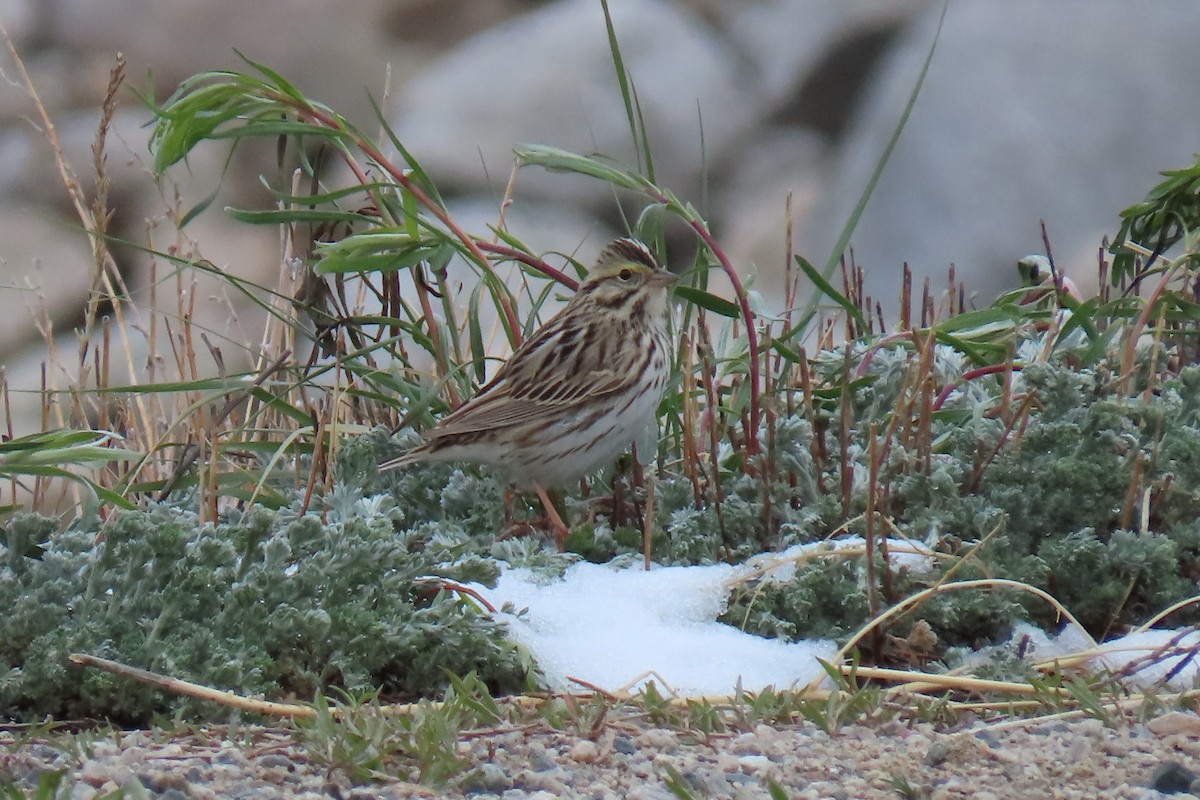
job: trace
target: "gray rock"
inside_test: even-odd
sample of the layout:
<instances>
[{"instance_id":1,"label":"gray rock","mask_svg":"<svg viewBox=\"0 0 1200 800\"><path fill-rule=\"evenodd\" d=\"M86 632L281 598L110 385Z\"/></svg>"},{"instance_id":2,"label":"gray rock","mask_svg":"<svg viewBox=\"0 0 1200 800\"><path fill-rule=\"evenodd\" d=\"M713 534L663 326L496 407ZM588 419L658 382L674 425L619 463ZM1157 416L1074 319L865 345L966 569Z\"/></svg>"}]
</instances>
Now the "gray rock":
<instances>
[{"instance_id":1,"label":"gray rock","mask_svg":"<svg viewBox=\"0 0 1200 800\"><path fill-rule=\"evenodd\" d=\"M931 4L931 0L786 0L732 3L721 0L709 0L704 4L720 33L733 47L742 61L753 71L755 84L773 108L785 104L810 75L816 64L843 40L861 33L898 24Z\"/></svg>"},{"instance_id":2,"label":"gray rock","mask_svg":"<svg viewBox=\"0 0 1200 800\"><path fill-rule=\"evenodd\" d=\"M399 95L395 129L402 142L444 186L481 187L489 174L491 183L503 185L511 170L514 144L534 142L585 152L600 152L633 165L636 158L612 63L600 5L590 0L559 0L465 40L409 83ZM753 118L759 92L739 67L735 53L699 19L666 0L625 0L610 5L625 64L635 82L653 150L659 180L682 194L692 194L701 153L697 111L703 115L704 143L711 158L730 146ZM611 191L594 180L529 171L518 178L521 193L611 205Z\"/></svg>"},{"instance_id":3,"label":"gray rock","mask_svg":"<svg viewBox=\"0 0 1200 800\"><path fill-rule=\"evenodd\" d=\"M1192 788L1192 782L1196 780L1196 773L1177 762L1164 762L1156 767L1150 777L1150 787L1164 794L1182 794Z\"/></svg>"},{"instance_id":4,"label":"gray rock","mask_svg":"<svg viewBox=\"0 0 1200 800\"><path fill-rule=\"evenodd\" d=\"M277 768L289 770L294 769L294 759L287 755L275 753L269 753L256 759L255 762L260 768Z\"/></svg>"},{"instance_id":5,"label":"gray rock","mask_svg":"<svg viewBox=\"0 0 1200 800\"><path fill-rule=\"evenodd\" d=\"M470 790L500 793L513 788L513 779L502 768L490 763L483 763L477 770L475 774L468 779L467 784Z\"/></svg>"},{"instance_id":6,"label":"gray rock","mask_svg":"<svg viewBox=\"0 0 1200 800\"><path fill-rule=\"evenodd\" d=\"M235 0L211 0L201 3L164 3L157 0L61 0L52 4L46 34L51 40L85 58L90 53L106 59L120 49L128 59L129 75L144 85L143 75L152 68L157 89L170 91L176 83L203 69L249 69L234 50L279 72L303 91L346 112L364 125L372 119L365 86L378 96L382 94L388 59L401 66L403 53L393 50L380 19L393 4L382 0L356 0L351 14L341 5L309 0L261 0L249 4Z\"/></svg>"},{"instance_id":7,"label":"gray rock","mask_svg":"<svg viewBox=\"0 0 1200 800\"><path fill-rule=\"evenodd\" d=\"M908 123L852 239L858 262L866 267L868 291L886 304L897 298L902 262L909 261L919 279L930 274L940 286L951 261L985 303L1015 283L1014 260L1042 248L1038 221L1045 219L1060 270L1093 279L1100 236L1116 231L1119 210L1142 199L1164 169L1192 164L1200 121L1200 86L1190 69L1168 68L1140 45L1113 46L1112 33L1130 25L1130 6L1120 0L1075 0L1050 6L1026 0L1004 3L972 1L951 4L928 77ZM816 263L824 261L896 123L931 43L939 7L924 15L886 61L836 164L825 207L798 239L798 249ZM1194 61L1194 43L1200 34L1200 19L1191 0L1166 0L1137 7L1137 42L1153 42L1154 52Z\"/></svg>"},{"instance_id":8,"label":"gray rock","mask_svg":"<svg viewBox=\"0 0 1200 800\"><path fill-rule=\"evenodd\" d=\"M614 738L613 745L613 749L618 753L625 755L631 755L637 752L637 748L632 739L625 735L619 735Z\"/></svg>"},{"instance_id":9,"label":"gray rock","mask_svg":"<svg viewBox=\"0 0 1200 800\"><path fill-rule=\"evenodd\" d=\"M1151 787L1165 794L1171 794L1188 792L1193 782L1197 780L1196 774L1176 761L1165 761L1155 768L1150 779Z\"/></svg>"},{"instance_id":10,"label":"gray rock","mask_svg":"<svg viewBox=\"0 0 1200 800\"><path fill-rule=\"evenodd\" d=\"M946 742L940 740L934 742L927 751L923 762L926 766L935 767L945 763L949 755L949 748Z\"/></svg>"},{"instance_id":11,"label":"gray rock","mask_svg":"<svg viewBox=\"0 0 1200 800\"><path fill-rule=\"evenodd\" d=\"M14 42L19 44L37 31L39 14L37 0L0 0L0 22Z\"/></svg>"},{"instance_id":12,"label":"gray rock","mask_svg":"<svg viewBox=\"0 0 1200 800\"><path fill-rule=\"evenodd\" d=\"M25 207L0 206L0 260L4 276L0 282L0 364L9 361L22 346L33 346L44 351L45 343L34 321L45 317L53 321L69 319L80 313L86 299L90 273L94 268L86 237L77 223L49 211Z\"/></svg>"},{"instance_id":13,"label":"gray rock","mask_svg":"<svg viewBox=\"0 0 1200 800\"><path fill-rule=\"evenodd\" d=\"M723 171L726 177L718 186L713 205L717 218L722 221L721 245L745 282L751 282L777 308L782 307L788 222L787 197L792 195L791 219L806 219L823 201L821 167L828 155L828 146L813 130L797 126L772 125L755 131L747 139L746 146L734 153ZM714 272L710 277L710 288L732 298L724 273Z\"/></svg>"}]
</instances>

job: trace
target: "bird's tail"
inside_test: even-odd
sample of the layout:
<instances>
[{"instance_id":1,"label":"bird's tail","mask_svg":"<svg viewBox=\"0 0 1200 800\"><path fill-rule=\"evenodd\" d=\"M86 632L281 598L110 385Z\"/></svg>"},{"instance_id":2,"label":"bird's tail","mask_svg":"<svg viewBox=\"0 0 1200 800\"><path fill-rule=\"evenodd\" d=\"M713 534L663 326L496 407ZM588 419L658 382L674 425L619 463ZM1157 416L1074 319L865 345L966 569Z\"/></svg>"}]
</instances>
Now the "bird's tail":
<instances>
[{"instance_id":1,"label":"bird's tail","mask_svg":"<svg viewBox=\"0 0 1200 800\"><path fill-rule=\"evenodd\" d=\"M423 460L424 450L422 446L419 445L397 457L380 462L377 467L380 472L400 468L411 465Z\"/></svg>"}]
</instances>

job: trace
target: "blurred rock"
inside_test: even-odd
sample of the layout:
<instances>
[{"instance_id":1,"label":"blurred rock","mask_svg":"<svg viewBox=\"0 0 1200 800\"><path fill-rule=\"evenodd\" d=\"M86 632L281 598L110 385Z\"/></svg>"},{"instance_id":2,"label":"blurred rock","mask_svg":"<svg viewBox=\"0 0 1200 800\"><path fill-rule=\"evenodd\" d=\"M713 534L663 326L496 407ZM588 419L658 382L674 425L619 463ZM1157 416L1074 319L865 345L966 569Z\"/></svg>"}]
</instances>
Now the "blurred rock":
<instances>
[{"instance_id":1,"label":"blurred rock","mask_svg":"<svg viewBox=\"0 0 1200 800\"><path fill-rule=\"evenodd\" d=\"M94 265L86 236L77 223L46 211L24 207L0 206L0 291L0 364L21 347L44 348L45 342L34 320L49 319L55 331L69 330L76 320L81 320Z\"/></svg>"},{"instance_id":2,"label":"blurred rock","mask_svg":"<svg viewBox=\"0 0 1200 800\"><path fill-rule=\"evenodd\" d=\"M393 1L385 8L382 23L387 33L406 48L416 48L439 52L455 45L473 34L546 2L546 0L491 0L483 4L475 0L405 0L398 2Z\"/></svg>"},{"instance_id":3,"label":"blurred rock","mask_svg":"<svg viewBox=\"0 0 1200 800\"><path fill-rule=\"evenodd\" d=\"M821 166L828 150L826 142L812 130L795 126L776 125L756 131L733 157L724 171L726 177L715 197L714 216L721 222L716 234L730 260L744 277L753 279L753 283L775 307L782 305L788 224L787 199L791 194L791 220L806 219L821 202L822 177ZM714 272L710 289L729 297L733 296L723 273Z\"/></svg>"},{"instance_id":4,"label":"blurred rock","mask_svg":"<svg viewBox=\"0 0 1200 800\"><path fill-rule=\"evenodd\" d=\"M47 137L25 120L0 130L0 191L8 198L71 210L71 204ZM149 129L145 126L151 115L147 111L127 109L117 112L111 123L107 140L105 168L110 183L109 192L114 205L121 206L139 196L146 197L155 195L151 165L153 157L148 153ZM93 149L100 120L100 109L63 112L53 115L55 129L64 160L86 193L91 194L95 186ZM205 162L203 149L198 152L199 164L219 172L223 156ZM127 208L117 207L118 214L124 214ZM216 175L208 179L215 183Z\"/></svg>"},{"instance_id":5,"label":"blurred rock","mask_svg":"<svg viewBox=\"0 0 1200 800\"><path fill-rule=\"evenodd\" d=\"M72 83L84 79L79 65L69 56L57 51L45 51L24 56L25 68L43 106L49 109L59 109L70 104L73 93ZM0 58L0 64L9 80L0 80L0 125L31 127L29 121L38 117L36 106L22 80L19 71L8 53L4 53Z\"/></svg>"},{"instance_id":6,"label":"blurred rock","mask_svg":"<svg viewBox=\"0 0 1200 800\"><path fill-rule=\"evenodd\" d=\"M38 33L39 11L44 10L44 5L40 5L38 0L0 0L0 24L14 43L21 46Z\"/></svg>"},{"instance_id":7,"label":"blurred rock","mask_svg":"<svg viewBox=\"0 0 1200 800\"><path fill-rule=\"evenodd\" d=\"M514 144L533 142L584 152L600 152L632 166L637 159L615 75L601 7L593 0L561 0L511 19L459 44L407 85L399 97L394 127L402 142L446 188L470 191L504 186L511 172ZM625 0L611 5L625 66L633 78L653 150L658 180L684 196L696 191L701 152L700 119L703 115L703 142L711 158L725 150L755 119L761 95L729 46L703 22L667 0ZM594 180L529 170L518 179L519 194L611 206L612 190Z\"/></svg>"},{"instance_id":8,"label":"blurred rock","mask_svg":"<svg viewBox=\"0 0 1200 800\"><path fill-rule=\"evenodd\" d=\"M391 52L379 20L395 4L380 0L357 0L352 7L315 0L257 0L251 4L234 0L206 0L202 2L165 2L161 0L57 0L53 5L50 35L60 46L107 60L118 50L126 55L132 84L143 88L147 71L152 71L156 92L161 100L182 80L201 70L249 68L234 50L277 71L305 93L334 106L365 124L371 120L366 88L378 95L384 86L384 65ZM95 97L95 87L89 87L87 97Z\"/></svg>"},{"instance_id":9,"label":"blurred rock","mask_svg":"<svg viewBox=\"0 0 1200 800\"><path fill-rule=\"evenodd\" d=\"M866 32L889 28L911 18L918 10L931 5L931 0L776 0L770 2L726 2L722 0L704 0L699 3L722 36L733 47L742 63L754 71L754 85L772 108L785 105L812 74L818 62L848 39L861 36ZM838 88L847 102L856 87L843 83Z\"/></svg>"},{"instance_id":10,"label":"blurred rock","mask_svg":"<svg viewBox=\"0 0 1200 800\"><path fill-rule=\"evenodd\" d=\"M935 286L942 285L950 262L983 304L1017 283L1015 259L1043 250L1038 219L1045 219L1058 268L1076 278L1087 296L1095 285L1096 254L1103 234L1116 232L1119 210L1142 199L1159 178L1158 170L1192 164L1200 125L1200 86L1190 69L1165 68L1164 61L1191 52L1200 33L1200 18L1190 0L1171 0L1138 6L1135 19L1123 0L1076 0L1048 5L1027 0L1000 3L971 0L951 4L928 76L908 123L851 241L859 263L866 267L868 291L886 304L896 302L902 263L908 260L918 277L933 276ZM932 9L908 33L884 63L839 158L830 165L830 186L821 211L797 239L797 249L816 263L824 261L895 126L932 41L939 9ZM1134 23L1137 40L1117 42L1113 35Z\"/></svg>"}]
</instances>

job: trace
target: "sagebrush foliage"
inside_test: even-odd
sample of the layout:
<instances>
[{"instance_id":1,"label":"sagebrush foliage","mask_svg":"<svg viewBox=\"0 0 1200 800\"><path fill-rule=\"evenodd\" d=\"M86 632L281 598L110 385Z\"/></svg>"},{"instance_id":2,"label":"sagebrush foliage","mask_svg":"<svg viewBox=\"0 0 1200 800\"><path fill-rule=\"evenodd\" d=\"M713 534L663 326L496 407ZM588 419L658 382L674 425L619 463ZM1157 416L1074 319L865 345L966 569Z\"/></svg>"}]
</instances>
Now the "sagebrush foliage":
<instances>
[{"instance_id":1,"label":"sagebrush foliage","mask_svg":"<svg viewBox=\"0 0 1200 800\"><path fill-rule=\"evenodd\" d=\"M448 675L476 671L495 691L515 691L530 685L531 667L522 651L505 639L502 628L471 603L438 588L435 578L489 582L497 575L495 563L467 554L449 537L428 525L399 528L404 515L388 497L364 499L345 489L332 498L323 516L259 510L247 515L232 513L219 525L198 525L194 514L169 505L122 513L97 530L86 525L59 532L44 519L27 515L11 520L9 534L40 542L43 552L36 559L0 548L4 561L0 603L10 611L0 619L0 708L9 717L104 716L127 721L189 707L190 703L101 672L68 667L69 652L85 652L240 693L308 698L333 686L357 693L382 688L386 695L405 697L437 693ZM204 715L214 709L188 709Z\"/></svg>"},{"instance_id":2,"label":"sagebrush foliage","mask_svg":"<svg viewBox=\"0 0 1200 800\"><path fill-rule=\"evenodd\" d=\"M331 687L401 696L435 695L446 686L446 675L474 671L498 692L535 684L534 668L498 625L454 593L439 592L430 577L490 583L501 560L556 574L572 559L550 554L535 540L507 540L500 480L475 468L434 464L380 475L374 464L405 446L412 434L393 437L381 429L342 444L336 470L339 482L318 513L282 511L229 512L219 525L199 525L194 514L172 504L116 513L105 525L78 523L64 532L38 516L16 517L5 529L0 603L14 610L0 620L0 703L8 716L101 714L129 720L192 706L117 678L66 666L68 652L82 651L239 692L306 698ZM1016 387L1038 399L1017 438L989 413L997 384L973 385L931 420L935 449L925 469L917 453L895 441L880 474L889 487L885 512L897 533L952 556L991 536L957 577L1011 577L1052 592L1096 634L1136 621L1194 592L1200 540L1195 486L1200 478L1200 368L1188 368L1147 397L1121 398L1106 374L1053 361L1025 366ZM814 424L797 414L776 421L771 456L805 478L767 484L717 463L721 501L696 504L691 484L668 471L657 481L654 557L659 563L703 565L820 539L843 528L840 453L830 426L822 428L829 461L819 470L813 459ZM855 560L807 564L788 582L748 587L732 596L724 621L762 635L785 638L847 636L867 620L862 562ZM1049 609L1018 596L979 591L939 594L918 611L945 645L974 645L1005 634L1018 615L1054 625ZM866 497L869 423L885 423L903 382L890 366L901 359L885 352L876 375L850 396L856 421L850 446L850 532L861 533ZM570 492L567 505L576 518L592 515L575 533L584 555L598 561L641 552L639 530L617 527L589 501ZM1121 529L1122 503L1141 452L1140 486L1164 489L1146 530ZM889 604L939 580L937 572L891 574ZM964 367L958 354L938 348L952 357L937 366L951 382ZM832 401L820 413L835 420L841 409ZM627 499L645 500L626 485Z\"/></svg>"},{"instance_id":3,"label":"sagebrush foliage","mask_svg":"<svg viewBox=\"0 0 1200 800\"><path fill-rule=\"evenodd\" d=\"M1061 360L1024 366L1016 387L1038 401L1019 435L1005 438L1005 424L982 411L994 404L996 394L974 386L932 422L936 451L927 472L917 469L918 454L894 442L884 474L891 489L885 511L898 533L942 552L958 555L990 535L989 541L958 574L957 578L999 577L1022 581L1052 593L1096 635L1137 622L1195 593L1200 537L1196 488L1200 463L1200 368L1189 367L1145 397L1121 397L1111 376L1102 370L1080 369ZM816 563L805 567L786 585L757 586L733 598L724 620L763 635L790 638L844 636L867 621L862 567ZM942 594L922 605L919 613L947 644L974 644L1003 635L1014 618L1024 616L1052 627L1059 622L1049 607L1022 597L980 591ZM888 379L893 359L883 358L875 382L853 400L859 417L882 422L897 401L899 378ZM825 535L842 522L839 511L819 501L797 510L776 503L784 519L779 530ZM1131 530L1120 527L1129 486L1141 492L1162 491L1146 530ZM853 514L865 510L866 424L855 428ZM923 575L894 574L888 604L939 580L940 572ZM830 468L822 478L834 495L841 471ZM962 366L960 356L951 352L946 379ZM673 533L686 533L677 511ZM1135 481L1134 466L1139 453L1143 464ZM682 519L701 520L701 515L688 511ZM1176 621L1195 618L1185 612ZM861 521L850 530L861 533Z\"/></svg>"}]
</instances>

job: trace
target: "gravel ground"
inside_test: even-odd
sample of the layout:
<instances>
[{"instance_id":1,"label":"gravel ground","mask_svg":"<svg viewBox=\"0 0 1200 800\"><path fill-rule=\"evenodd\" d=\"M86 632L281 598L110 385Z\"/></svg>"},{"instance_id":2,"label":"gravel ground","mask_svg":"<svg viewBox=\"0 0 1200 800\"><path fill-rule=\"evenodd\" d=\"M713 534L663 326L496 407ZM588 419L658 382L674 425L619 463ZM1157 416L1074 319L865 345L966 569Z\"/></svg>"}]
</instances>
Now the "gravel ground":
<instances>
[{"instance_id":1,"label":"gravel ground","mask_svg":"<svg viewBox=\"0 0 1200 800\"><path fill-rule=\"evenodd\" d=\"M760 726L751 732L711 738L707 744L690 741L677 731L620 724L606 727L594 741L546 731L493 733L460 743L460 751L475 768L456 788L436 790L397 781L352 782L342 771L331 771L300 748L286 730L238 728L235 743L225 739L227 729L205 729L175 736L159 731L126 731L116 735L90 734L70 746L71 736L31 740L0 733L0 796L6 781L29 793L43 771L65 771L71 800L87 800L140 781L148 796L162 799L211 798L250 800L293 798L351 800L422 797L522 800L592 799L673 800L668 766L677 771L695 798L766 799L773 779L791 800L905 798L996 800L1002 798L1152 799L1169 796L1181 800L1200 795L1200 782L1191 770L1200 771L1200 716L1174 711L1144 724L1123 724L1110 729L1097 720L1034 723L1021 730L979 726L946 734L926 725L845 726L832 736L808 724L782 728Z\"/></svg>"}]
</instances>

